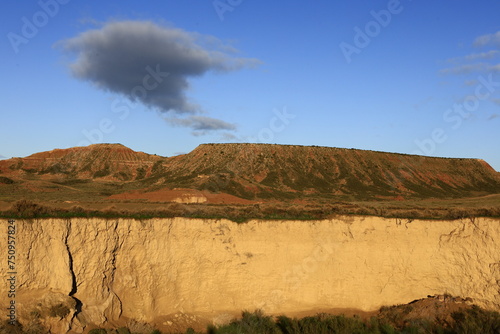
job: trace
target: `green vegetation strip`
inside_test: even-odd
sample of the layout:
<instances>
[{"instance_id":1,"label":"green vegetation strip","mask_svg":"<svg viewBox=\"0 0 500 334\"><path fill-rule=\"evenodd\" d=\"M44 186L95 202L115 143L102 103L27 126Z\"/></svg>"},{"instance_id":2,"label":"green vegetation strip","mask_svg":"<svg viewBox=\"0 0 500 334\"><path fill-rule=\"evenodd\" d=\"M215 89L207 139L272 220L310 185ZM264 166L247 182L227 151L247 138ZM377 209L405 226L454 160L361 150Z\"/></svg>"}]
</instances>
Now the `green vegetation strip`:
<instances>
[{"instance_id":1,"label":"green vegetation strip","mask_svg":"<svg viewBox=\"0 0 500 334\"><path fill-rule=\"evenodd\" d=\"M341 215L376 216L380 217L401 219L410 222L414 219L453 220L460 219L468 219L472 220L476 217L500 217L500 207L480 208L409 208L387 207L373 207L348 203L334 204L301 205L283 203L279 204L225 205L168 203L154 210L131 211L124 209L119 209L114 206L103 210L85 209L80 206L74 206L70 209L54 208L28 200L21 200L16 202L7 211L0 211L0 218L28 219L39 218L103 218L107 219L124 218L136 219L169 218L178 217L208 219L226 219L241 223L254 219L267 220L312 220L329 219Z\"/></svg>"},{"instance_id":2,"label":"green vegetation strip","mask_svg":"<svg viewBox=\"0 0 500 334\"><path fill-rule=\"evenodd\" d=\"M364 320L357 317L348 317L341 315L319 314L315 316L305 317L300 319L283 316L273 317L264 315L261 311L249 312L242 312L242 319L234 320L227 325L215 326L210 325L204 333L213 334L414 334L424 333L429 334L454 334L458 333L483 334L500 334L500 313L484 310L476 306L466 310L462 310L451 314L451 320L436 318L431 320L424 318L409 319L402 322L402 317L387 316L387 312L401 307L393 306L381 311L379 316ZM124 327L113 329L96 328L89 331L89 334L162 334L158 329L146 329L152 327L145 324L140 332ZM19 324L15 326L5 324L0 326L0 333L45 333L41 324L31 323L28 329ZM189 327L183 334L195 334L200 333ZM406 312L412 305L404 305L402 311Z\"/></svg>"}]
</instances>

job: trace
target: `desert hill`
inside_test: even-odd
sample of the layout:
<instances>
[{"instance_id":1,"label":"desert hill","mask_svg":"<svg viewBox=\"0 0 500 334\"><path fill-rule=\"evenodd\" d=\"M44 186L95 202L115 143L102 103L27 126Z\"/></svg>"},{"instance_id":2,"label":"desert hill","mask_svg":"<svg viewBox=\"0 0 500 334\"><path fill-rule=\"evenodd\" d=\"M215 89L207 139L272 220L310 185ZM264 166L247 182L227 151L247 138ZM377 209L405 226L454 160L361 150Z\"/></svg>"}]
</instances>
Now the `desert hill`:
<instances>
[{"instance_id":1,"label":"desert hill","mask_svg":"<svg viewBox=\"0 0 500 334\"><path fill-rule=\"evenodd\" d=\"M202 144L190 153L169 158L134 151L120 144L95 144L87 147L79 147L42 152L23 158L16 158L0 161L0 195L54 192L79 192L87 196L99 198L133 192L138 193L157 192L167 190L203 192L207 194L226 194L247 200L277 200L282 201L304 199L313 201L337 199L344 200L391 200L441 198L461 198L500 194L500 175L483 160L442 158L329 147L259 144Z\"/></svg>"},{"instance_id":2,"label":"desert hill","mask_svg":"<svg viewBox=\"0 0 500 334\"><path fill-rule=\"evenodd\" d=\"M208 325L224 325L243 310L261 310L270 315L304 316L324 312L375 315L399 328L424 317L423 326L434 320L440 324L449 324L450 314L463 308L470 311L478 324L498 322L498 316L487 312L500 310L499 294L500 175L482 160L436 158L339 148L257 144L204 144L184 156L164 157L137 152L118 144L99 144L34 154L28 157L0 161L0 222L6 232L15 222L16 244L19 290L16 300L19 322L32 333L89 333L92 329L129 326L132 332L154 332L134 329L149 324L165 332L185 331L189 326L201 332ZM1 299L0 306L7 311L9 299ZM0 294L7 296L9 286L4 284ZM471 320L462 312L461 320L468 324ZM489 310L480 312L471 303Z\"/></svg>"},{"instance_id":3,"label":"desert hill","mask_svg":"<svg viewBox=\"0 0 500 334\"><path fill-rule=\"evenodd\" d=\"M234 195L246 198L258 197L263 198L284 197L349 195L356 198L389 198L398 196L427 198L432 197L457 197L493 193L500 193L500 175L484 161L476 159L459 159L439 158L351 149L309 146L254 144L203 144L188 154L171 158L163 165L166 182L179 186L227 192Z\"/></svg>"},{"instance_id":4,"label":"desert hill","mask_svg":"<svg viewBox=\"0 0 500 334\"><path fill-rule=\"evenodd\" d=\"M65 149L55 149L51 151L36 153L24 158L16 158L0 161L0 173L28 174L45 175L64 175L68 178L80 178L78 179L99 178L116 179L124 181L137 177L138 174L143 177L150 174L153 164L162 158L155 155L151 155L141 152L137 152L120 144L95 144L87 147L77 147Z\"/></svg>"}]
</instances>

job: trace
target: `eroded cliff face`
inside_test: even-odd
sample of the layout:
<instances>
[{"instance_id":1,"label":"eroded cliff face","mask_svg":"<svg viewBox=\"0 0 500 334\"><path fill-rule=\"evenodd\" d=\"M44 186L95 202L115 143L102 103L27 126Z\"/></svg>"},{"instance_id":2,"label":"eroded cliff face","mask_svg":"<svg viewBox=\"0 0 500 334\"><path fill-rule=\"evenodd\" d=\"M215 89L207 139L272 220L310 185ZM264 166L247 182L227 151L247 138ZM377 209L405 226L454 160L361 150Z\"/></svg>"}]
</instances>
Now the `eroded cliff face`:
<instances>
[{"instance_id":1,"label":"eroded cliff face","mask_svg":"<svg viewBox=\"0 0 500 334\"><path fill-rule=\"evenodd\" d=\"M168 327L172 314L185 314L215 322L245 310L262 309L267 313L282 313L289 314L316 309L351 308L371 311L381 306L408 302L429 295L446 293L471 299L480 306L500 311L500 220L481 218L452 221L402 220L371 217L340 217L336 219L317 221L252 221L240 224L225 220L209 220L180 218L147 220L61 219L47 219L17 222L17 280L16 295L17 315L21 322L28 323L36 314L54 333L81 332L91 324L118 324L125 319L133 319ZM8 286L5 282L0 288L2 319L7 318ZM3 277L7 277L8 267L2 264L0 271ZM7 231L7 220L2 220L2 230ZM5 256L6 237L1 242Z\"/></svg>"}]
</instances>

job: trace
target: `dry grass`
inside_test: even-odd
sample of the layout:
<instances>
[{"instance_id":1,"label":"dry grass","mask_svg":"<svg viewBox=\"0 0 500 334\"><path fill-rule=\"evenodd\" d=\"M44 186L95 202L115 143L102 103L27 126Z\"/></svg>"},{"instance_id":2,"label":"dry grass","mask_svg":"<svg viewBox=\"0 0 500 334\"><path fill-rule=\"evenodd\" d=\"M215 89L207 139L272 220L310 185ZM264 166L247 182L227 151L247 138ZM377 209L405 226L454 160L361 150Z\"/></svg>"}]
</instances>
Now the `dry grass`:
<instances>
[{"instance_id":1,"label":"dry grass","mask_svg":"<svg viewBox=\"0 0 500 334\"><path fill-rule=\"evenodd\" d=\"M229 219L238 222L242 222L253 219L306 220L328 219L343 215L365 215L401 219L441 219L445 220L470 219L477 217L500 217L500 206L482 207L434 207L410 206L406 205L398 206L393 202L385 205L368 203L343 203L312 205L314 204L271 203L244 205L186 204L174 203L134 206L129 203L113 203L83 206L74 204L70 207L64 208L27 200L21 200L14 203L8 210L0 211L0 216L8 218L43 218L52 217L67 218L74 217L133 218L139 219L180 217L199 218Z\"/></svg>"}]
</instances>

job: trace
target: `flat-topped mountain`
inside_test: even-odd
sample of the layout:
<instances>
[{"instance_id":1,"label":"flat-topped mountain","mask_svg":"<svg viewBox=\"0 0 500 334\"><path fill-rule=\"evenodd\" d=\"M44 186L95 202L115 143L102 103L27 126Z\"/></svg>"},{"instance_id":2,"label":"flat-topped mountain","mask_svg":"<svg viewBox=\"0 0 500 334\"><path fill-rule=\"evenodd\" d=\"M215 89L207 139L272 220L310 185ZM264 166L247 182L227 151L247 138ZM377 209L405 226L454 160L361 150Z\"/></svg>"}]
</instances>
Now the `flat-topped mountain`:
<instances>
[{"instance_id":1,"label":"flat-topped mountain","mask_svg":"<svg viewBox=\"0 0 500 334\"><path fill-rule=\"evenodd\" d=\"M457 197L500 192L500 175L483 160L440 158L340 148L308 146L258 144L203 144L188 154L171 158L164 165L166 180L178 186L204 188L223 191L242 197L295 197L305 195L352 195L356 197Z\"/></svg>"},{"instance_id":2,"label":"flat-topped mountain","mask_svg":"<svg viewBox=\"0 0 500 334\"><path fill-rule=\"evenodd\" d=\"M112 195L126 190L147 191L162 189L193 189L216 193L224 193L247 199L280 200L309 198L379 199L438 198L472 197L500 193L500 175L483 160L430 157L352 149L310 146L260 144L202 144L190 153L167 158L134 151L120 144L97 144L88 146L37 153L25 158L16 158L0 161L0 176L15 182L41 179L48 181L57 177L58 183L79 180L90 182L115 182L117 190L107 190Z\"/></svg>"}]
</instances>

